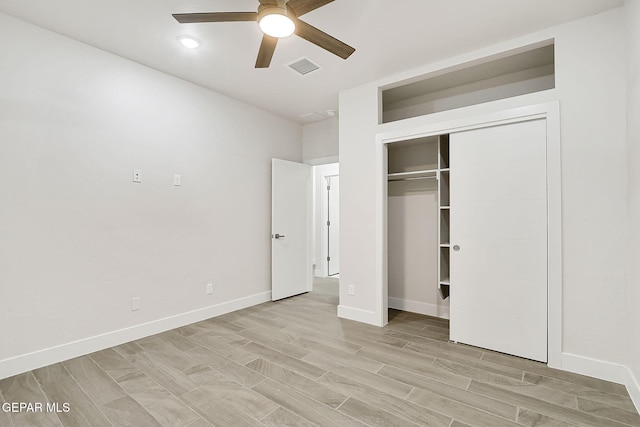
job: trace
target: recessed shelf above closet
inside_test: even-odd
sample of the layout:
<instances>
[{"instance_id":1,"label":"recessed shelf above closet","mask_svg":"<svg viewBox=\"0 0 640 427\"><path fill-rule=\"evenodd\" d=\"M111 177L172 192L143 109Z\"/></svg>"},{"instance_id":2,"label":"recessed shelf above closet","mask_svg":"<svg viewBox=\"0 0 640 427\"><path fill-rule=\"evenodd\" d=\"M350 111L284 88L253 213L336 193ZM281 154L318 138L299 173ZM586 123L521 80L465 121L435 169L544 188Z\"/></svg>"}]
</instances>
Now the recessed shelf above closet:
<instances>
[{"instance_id":1,"label":"recessed shelf above closet","mask_svg":"<svg viewBox=\"0 0 640 427\"><path fill-rule=\"evenodd\" d=\"M442 70L405 81L383 88L381 92L382 100L381 123L385 123L430 114L555 88L555 60L553 39L545 42L539 43Z\"/></svg>"}]
</instances>

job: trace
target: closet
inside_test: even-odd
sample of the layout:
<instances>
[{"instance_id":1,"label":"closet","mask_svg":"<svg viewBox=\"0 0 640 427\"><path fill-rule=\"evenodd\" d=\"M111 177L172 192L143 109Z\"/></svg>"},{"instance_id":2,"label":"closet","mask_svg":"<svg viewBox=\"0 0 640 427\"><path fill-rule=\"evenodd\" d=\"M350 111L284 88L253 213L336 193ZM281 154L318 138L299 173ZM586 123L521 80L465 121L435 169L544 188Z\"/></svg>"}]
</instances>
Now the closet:
<instances>
[{"instance_id":1,"label":"closet","mask_svg":"<svg viewBox=\"0 0 640 427\"><path fill-rule=\"evenodd\" d=\"M441 135L398 142L388 145L388 219L387 223L388 249L388 277L389 307L439 317L449 317L449 308L446 299L449 293L448 274L448 224L449 218L446 186L448 181L448 162L448 135Z\"/></svg>"},{"instance_id":2,"label":"closet","mask_svg":"<svg viewBox=\"0 0 640 427\"><path fill-rule=\"evenodd\" d=\"M388 144L388 179L387 222L389 307L436 316L450 318L450 340L545 362L547 358L548 256L547 236L546 119L534 119L392 143Z\"/></svg>"}]
</instances>

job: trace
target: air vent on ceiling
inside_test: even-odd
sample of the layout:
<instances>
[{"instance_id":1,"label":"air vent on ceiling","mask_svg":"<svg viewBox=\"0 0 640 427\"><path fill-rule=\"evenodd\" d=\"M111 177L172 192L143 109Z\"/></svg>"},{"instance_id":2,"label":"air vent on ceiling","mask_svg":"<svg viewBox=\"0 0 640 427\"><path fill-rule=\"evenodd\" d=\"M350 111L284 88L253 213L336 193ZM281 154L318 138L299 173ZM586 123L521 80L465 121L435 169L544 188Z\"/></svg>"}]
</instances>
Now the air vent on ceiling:
<instances>
[{"instance_id":1,"label":"air vent on ceiling","mask_svg":"<svg viewBox=\"0 0 640 427\"><path fill-rule=\"evenodd\" d=\"M310 113L304 114L303 115L299 115L298 117L301 121L309 123L314 122L320 121L326 119L326 117L314 112Z\"/></svg>"},{"instance_id":2,"label":"air vent on ceiling","mask_svg":"<svg viewBox=\"0 0 640 427\"><path fill-rule=\"evenodd\" d=\"M317 70L321 67L311 61L308 58L304 57L293 62L285 65L300 74L305 75Z\"/></svg>"}]
</instances>

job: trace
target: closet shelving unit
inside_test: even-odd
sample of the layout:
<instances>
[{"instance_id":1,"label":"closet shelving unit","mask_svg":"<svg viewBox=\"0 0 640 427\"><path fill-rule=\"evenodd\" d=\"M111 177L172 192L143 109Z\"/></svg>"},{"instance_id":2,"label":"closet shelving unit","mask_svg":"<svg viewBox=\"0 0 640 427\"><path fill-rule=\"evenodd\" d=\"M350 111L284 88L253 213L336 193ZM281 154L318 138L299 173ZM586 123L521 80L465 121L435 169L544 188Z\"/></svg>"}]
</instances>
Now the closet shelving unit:
<instances>
[{"instance_id":1,"label":"closet shelving unit","mask_svg":"<svg viewBox=\"0 0 640 427\"><path fill-rule=\"evenodd\" d=\"M389 167L387 177L389 182L431 179L437 180L438 200L437 228L438 232L438 288L442 299L448 298L450 285L449 278L450 246L449 220L450 216L449 197L449 135L440 135L423 139L417 142L408 141L389 148ZM424 153L431 153L425 157Z\"/></svg>"},{"instance_id":2,"label":"closet shelving unit","mask_svg":"<svg viewBox=\"0 0 640 427\"><path fill-rule=\"evenodd\" d=\"M441 135L438 139L438 231L439 247L438 280L439 278L438 286L442 299L448 298L450 287L449 271L450 261L450 227L449 229L450 217L449 188L450 177L449 160L449 135Z\"/></svg>"}]
</instances>

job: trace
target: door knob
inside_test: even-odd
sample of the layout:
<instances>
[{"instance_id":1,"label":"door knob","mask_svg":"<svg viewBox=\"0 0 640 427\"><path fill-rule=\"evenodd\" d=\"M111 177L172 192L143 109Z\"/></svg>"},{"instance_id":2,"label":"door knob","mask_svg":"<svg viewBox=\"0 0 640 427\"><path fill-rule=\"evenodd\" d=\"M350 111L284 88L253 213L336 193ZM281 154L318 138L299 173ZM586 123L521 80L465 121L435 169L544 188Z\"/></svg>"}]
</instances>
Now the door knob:
<instances>
[{"instance_id":1,"label":"door knob","mask_svg":"<svg viewBox=\"0 0 640 427\"><path fill-rule=\"evenodd\" d=\"M285 237L285 235L277 234L275 234L274 237L276 239L280 239Z\"/></svg>"},{"instance_id":2,"label":"door knob","mask_svg":"<svg viewBox=\"0 0 640 427\"><path fill-rule=\"evenodd\" d=\"M460 246L458 245L454 245L453 248L454 251L458 251L460 250Z\"/></svg>"}]
</instances>

